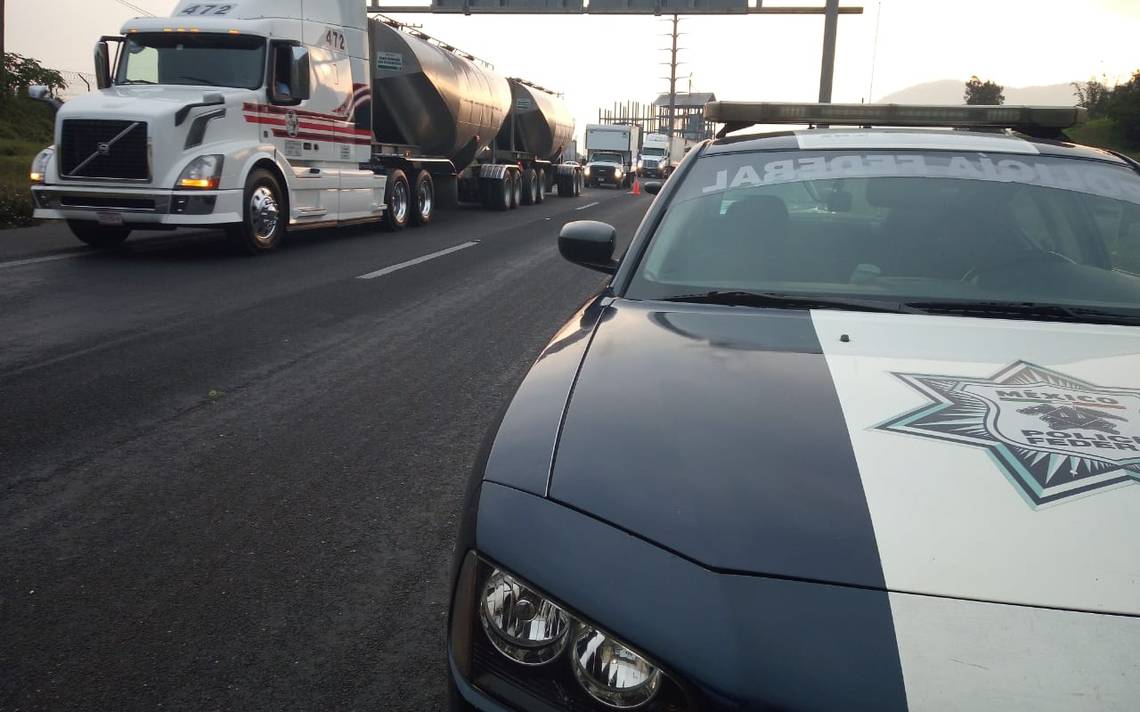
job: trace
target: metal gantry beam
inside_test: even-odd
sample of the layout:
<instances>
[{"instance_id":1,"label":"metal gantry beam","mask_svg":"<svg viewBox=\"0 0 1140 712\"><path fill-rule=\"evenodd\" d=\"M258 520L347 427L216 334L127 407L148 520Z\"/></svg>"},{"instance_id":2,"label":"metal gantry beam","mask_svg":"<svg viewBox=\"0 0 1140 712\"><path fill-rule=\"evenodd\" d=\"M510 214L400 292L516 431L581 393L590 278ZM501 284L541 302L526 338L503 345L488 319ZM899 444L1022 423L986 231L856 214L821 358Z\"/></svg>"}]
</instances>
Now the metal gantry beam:
<instances>
[{"instance_id":1,"label":"metal gantry beam","mask_svg":"<svg viewBox=\"0 0 1140 712\"><path fill-rule=\"evenodd\" d=\"M633 15L732 15L741 14L764 15L825 15L828 11L826 7L812 6L801 6L751 7L744 4L723 7L707 6L685 6L660 0L642 3L637 0L627 0L623 2L600 4L595 10L578 0L546 0L525 0L513 2L506 0L434 0L432 5L401 5L389 4L376 0L369 0L368 11L374 13L395 14L414 13L453 14L529 14L533 15L556 14ZM864 7L837 6L836 15L863 15Z\"/></svg>"}]
</instances>

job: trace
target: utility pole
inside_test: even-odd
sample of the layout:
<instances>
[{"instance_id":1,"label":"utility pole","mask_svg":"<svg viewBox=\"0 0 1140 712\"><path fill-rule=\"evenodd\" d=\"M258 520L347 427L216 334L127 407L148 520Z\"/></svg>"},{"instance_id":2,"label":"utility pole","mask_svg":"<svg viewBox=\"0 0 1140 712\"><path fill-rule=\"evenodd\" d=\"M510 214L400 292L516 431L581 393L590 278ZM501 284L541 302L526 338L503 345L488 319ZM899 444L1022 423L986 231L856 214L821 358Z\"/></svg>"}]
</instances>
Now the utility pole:
<instances>
[{"instance_id":1,"label":"utility pole","mask_svg":"<svg viewBox=\"0 0 1140 712\"><path fill-rule=\"evenodd\" d=\"M825 12L825 22L823 48L823 54L820 84L819 103L831 103L835 61L836 41L839 10L839 0L827 0Z\"/></svg>"},{"instance_id":2,"label":"utility pole","mask_svg":"<svg viewBox=\"0 0 1140 712\"><path fill-rule=\"evenodd\" d=\"M679 17L675 14L672 19L673 28L672 33L671 62L669 117L669 135L671 139L676 136L676 125L675 121L676 107L676 94L678 42L678 31Z\"/></svg>"},{"instance_id":3,"label":"utility pole","mask_svg":"<svg viewBox=\"0 0 1140 712\"><path fill-rule=\"evenodd\" d=\"M5 4L4 0L0 0L0 89L6 95L7 79L6 75L7 73L5 58L6 58L5 51ZM8 97L0 96L0 100Z\"/></svg>"}]
</instances>

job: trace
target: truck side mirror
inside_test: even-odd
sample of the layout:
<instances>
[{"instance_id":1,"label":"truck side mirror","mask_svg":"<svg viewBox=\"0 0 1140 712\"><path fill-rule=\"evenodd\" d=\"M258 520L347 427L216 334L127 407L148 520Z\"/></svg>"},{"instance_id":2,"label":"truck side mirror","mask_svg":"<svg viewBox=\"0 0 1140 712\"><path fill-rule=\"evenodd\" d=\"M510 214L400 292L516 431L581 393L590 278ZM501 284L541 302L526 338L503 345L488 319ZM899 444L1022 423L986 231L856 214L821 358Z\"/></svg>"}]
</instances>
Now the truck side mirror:
<instances>
[{"instance_id":1,"label":"truck side mirror","mask_svg":"<svg viewBox=\"0 0 1140 712\"><path fill-rule=\"evenodd\" d=\"M562 228L558 241L559 253L569 261L584 267L609 274L615 273L618 265L613 259L616 241L616 231L614 227L605 223L594 221L576 221L567 224Z\"/></svg>"},{"instance_id":2,"label":"truck side mirror","mask_svg":"<svg viewBox=\"0 0 1140 712\"><path fill-rule=\"evenodd\" d=\"M311 91L310 82L310 58L307 48L283 43L275 46L273 50L273 61L269 92L270 99L274 104L295 105L310 98Z\"/></svg>"},{"instance_id":3,"label":"truck side mirror","mask_svg":"<svg viewBox=\"0 0 1140 712\"><path fill-rule=\"evenodd\" d=\"M111 86L110 55L108 42L102 40L96 43L94 51L94 66L96 81L98 89L106 89Z\"/></svg>"},{"instance_id":4,"label":"truck side mirror","mask_svg":"<svg viewBox=\"0 0 1140 712\"><path fill-rule=\"evenodd\" d=\"M310 58L309 51L302 47L291 47L291 67L290 82L293 98L299 101L307 100L311 97L310 76Z\"/></svg>"}]
</instances>

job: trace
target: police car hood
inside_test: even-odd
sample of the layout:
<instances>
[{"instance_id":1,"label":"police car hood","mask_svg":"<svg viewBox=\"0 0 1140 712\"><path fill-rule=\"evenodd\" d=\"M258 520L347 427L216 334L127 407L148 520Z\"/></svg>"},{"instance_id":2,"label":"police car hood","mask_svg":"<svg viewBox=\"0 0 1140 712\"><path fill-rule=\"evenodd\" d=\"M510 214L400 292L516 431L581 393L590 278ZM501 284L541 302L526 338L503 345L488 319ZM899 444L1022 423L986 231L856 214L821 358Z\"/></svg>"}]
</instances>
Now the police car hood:
<instances>
[{"instance_id":1,"label":"police car hood","mask_svg":"<svg viewBox=\"0 0 1140 712\"><path fill-rule=\"evenodd\" d=\"M1135 328L837 311L772 310L618 300L599 324L567 406L550 485L549 496L714 570L989 602L1133 615L1140 614L1140 336Z\"/></svg>"}]
</instances>

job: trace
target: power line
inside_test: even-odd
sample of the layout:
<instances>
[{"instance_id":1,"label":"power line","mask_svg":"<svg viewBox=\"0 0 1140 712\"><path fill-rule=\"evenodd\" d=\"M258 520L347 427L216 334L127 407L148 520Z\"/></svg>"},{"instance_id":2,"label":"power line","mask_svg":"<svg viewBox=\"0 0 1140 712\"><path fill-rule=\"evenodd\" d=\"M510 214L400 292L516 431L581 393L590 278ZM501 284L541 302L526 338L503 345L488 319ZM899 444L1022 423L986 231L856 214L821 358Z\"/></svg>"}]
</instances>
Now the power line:
<instances>
[{"instance_id":1,"label":"power line","mask_svg":"<svg viewBox=\"0 0 1140 712\"><path fill-rule=\"evenodd\" d=\"M146 16L154 17L156 15L126 0L114 0L119 4L132 10L140 13Z\"/></svg>"}]
</instances>

